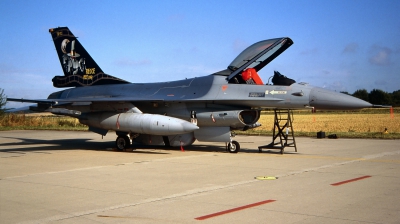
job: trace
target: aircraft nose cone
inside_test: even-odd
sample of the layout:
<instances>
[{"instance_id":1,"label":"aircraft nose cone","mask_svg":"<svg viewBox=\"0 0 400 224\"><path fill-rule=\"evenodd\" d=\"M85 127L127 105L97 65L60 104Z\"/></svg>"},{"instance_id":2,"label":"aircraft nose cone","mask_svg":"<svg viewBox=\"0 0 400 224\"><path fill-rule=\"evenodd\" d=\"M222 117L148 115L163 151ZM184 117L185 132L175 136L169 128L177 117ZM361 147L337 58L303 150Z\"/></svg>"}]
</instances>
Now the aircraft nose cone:
<instances>
[{"instance_id":1,"label":"aircraft nose cone","mask_svg":"<svg viewBox=\"0 0 400 224\"><path fill-rule=\"evenodd\" d=\"M365 101L352 96L320 88L316 87L311 90L310 95L310 106L317 108L315 109L334 110L350 110L366 108L372 107L372 104Z\"/></svg>"}]
</instances>

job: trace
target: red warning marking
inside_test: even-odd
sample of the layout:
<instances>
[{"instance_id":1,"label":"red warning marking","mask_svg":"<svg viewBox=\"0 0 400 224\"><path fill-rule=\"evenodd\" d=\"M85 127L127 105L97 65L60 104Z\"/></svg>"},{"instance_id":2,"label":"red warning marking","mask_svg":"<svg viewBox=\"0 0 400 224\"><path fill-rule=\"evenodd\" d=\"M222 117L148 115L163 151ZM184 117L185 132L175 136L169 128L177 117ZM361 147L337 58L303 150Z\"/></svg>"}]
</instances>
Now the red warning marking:
<instances>
[{"instance_id":1,"label":"red warning marking","mask_svg":"<svg viewBox=\"0 0 400 224\"><path fill-rule=\"evenodd\" d=\"M266 200L264 201L263 201L247 205L231 209L215 213L199 217L195 218L197 220L203 220L214 217L238 211L249 208L254 207L265 204L270 203L275 201L277 200Z\"/></svg>"},{"instance_id":2,"label":"red warning marking","mask_svg":"<svg viewBox=\"0 0 400 224\"><path fill-rule=\"evenodd\" d=\"M118 114L117 121L116 123L117 129L121 129L120 128L119 118L121 114Z\"/></svg>"},{"instance_id":3,"label":"red warning marking","mask_svg":"<svg viewBox=\"0 0 400 224\"><path fill-rule=\"evenodd\" d=\"M211 118L214 123L216 122L215 118L214 118L213 114L211 114Z\"/></svg>"},{"instance_id":4,"label":"red warning marking","mask_svg":"<svg viewBox=\"0 0 400 224\"><path fill-rule=\"evenodd\" d=\"M391 107L390 111L391 119L395 118L394 117L393 107Z\"/></svg>"},{"instance_id":5,"label":"red warning marking","mask_svg":"<svg viewBox=\"0 0 400 224\"><path fill-rule=\"evenodd\" d=\"M337 186L348 183L364 179L371 177L372 176L363 176L361 177L352 179L344 181L331 184L333 186Z\"/></svg>"}]
</instances>

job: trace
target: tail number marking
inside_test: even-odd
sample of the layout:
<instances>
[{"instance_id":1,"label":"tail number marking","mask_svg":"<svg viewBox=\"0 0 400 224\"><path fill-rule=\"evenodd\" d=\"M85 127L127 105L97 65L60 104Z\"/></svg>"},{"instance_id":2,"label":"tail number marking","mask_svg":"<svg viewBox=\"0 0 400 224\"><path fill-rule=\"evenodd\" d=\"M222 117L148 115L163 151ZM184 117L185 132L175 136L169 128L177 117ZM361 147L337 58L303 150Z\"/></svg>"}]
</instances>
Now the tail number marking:
<instances>
[{"instance_id":1,"label":"tail number marking","mask_svg":"<svg viewBox=\"0 0 400 224\"><path fill-rule=\"evenodd\" d=\"M95 68L86 68L86 74L89 75L94 75L95 73Z\"/></svg>"}]
</instances>

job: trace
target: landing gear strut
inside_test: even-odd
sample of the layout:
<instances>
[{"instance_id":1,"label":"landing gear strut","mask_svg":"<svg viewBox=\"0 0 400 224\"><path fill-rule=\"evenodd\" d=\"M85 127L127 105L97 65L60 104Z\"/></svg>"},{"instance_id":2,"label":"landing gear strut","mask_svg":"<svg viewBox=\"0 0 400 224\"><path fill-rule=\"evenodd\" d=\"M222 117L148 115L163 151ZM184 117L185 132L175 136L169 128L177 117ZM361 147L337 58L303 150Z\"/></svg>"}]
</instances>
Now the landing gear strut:
<instances>
[{"instance_id":1,"label":"landing gear strut","mask_svg":"<svg viewBox=\"0 0 400 224\"><path fill-rule=\"evenodd\" d=\"M130 138L126 135L119 134L116 140L116 147L118 151L126 151L126 149L130 148L131 143L130 142Z\"/></svg>"}]
</instances>

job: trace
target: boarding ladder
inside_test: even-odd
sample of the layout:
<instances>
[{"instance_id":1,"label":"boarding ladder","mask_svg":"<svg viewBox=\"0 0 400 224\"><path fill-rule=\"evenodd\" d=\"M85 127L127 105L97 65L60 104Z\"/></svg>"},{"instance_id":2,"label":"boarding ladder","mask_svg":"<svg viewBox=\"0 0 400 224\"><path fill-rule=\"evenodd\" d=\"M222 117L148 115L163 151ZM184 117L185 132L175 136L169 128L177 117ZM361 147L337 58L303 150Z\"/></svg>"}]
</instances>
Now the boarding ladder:
<instances>
[{"instance_id":1,"label":"boarding ladder","mask_svg":"<svg viewBox=\"0 0 400 224\"><path fill-rule=\"evenodd\" d=\"M272 140L270 144L258 147L260 153L264 149L276 149L280 150L281 154L283 154L285 147L294 147L297 153L297 148L292 124L293 120L293 114L292 110L288 109L274 109L274 126Z\"/></svg>"}]
</instances>

